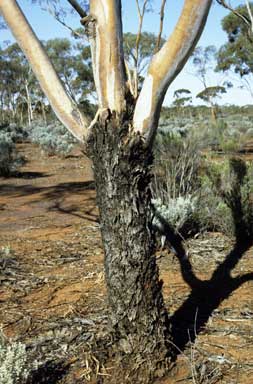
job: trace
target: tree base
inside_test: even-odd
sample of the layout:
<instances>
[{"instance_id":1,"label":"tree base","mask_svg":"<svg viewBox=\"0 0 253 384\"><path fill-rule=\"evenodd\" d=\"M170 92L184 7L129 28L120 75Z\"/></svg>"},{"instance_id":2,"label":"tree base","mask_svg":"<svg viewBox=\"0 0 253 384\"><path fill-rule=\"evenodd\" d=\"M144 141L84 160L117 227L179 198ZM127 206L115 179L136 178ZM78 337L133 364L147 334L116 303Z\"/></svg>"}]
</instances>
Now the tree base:
<instances>
[{"instance_id":1,"label":"tree base","mask_svg":"<svg viewBox=\"0 0 253 384\"><path fill-rule=\"evenodd\" d=\"M170 366L169 349L170 329L167 312L162 295L162 282L159 278L155 255L154 236L151 224L152 219L150 182L152 177L151 170L153 158L151 151L144 146L141 137L131 132L131 120L127 116L115 117L108 111L93 128L89 141L89 154L93 162L97 193L97 202L100 212L100 221L105 257L105 273L113 334L113 358L116 363L117 383L150 383L156 378L162 377Z\"/></svg>"}]
</instances>

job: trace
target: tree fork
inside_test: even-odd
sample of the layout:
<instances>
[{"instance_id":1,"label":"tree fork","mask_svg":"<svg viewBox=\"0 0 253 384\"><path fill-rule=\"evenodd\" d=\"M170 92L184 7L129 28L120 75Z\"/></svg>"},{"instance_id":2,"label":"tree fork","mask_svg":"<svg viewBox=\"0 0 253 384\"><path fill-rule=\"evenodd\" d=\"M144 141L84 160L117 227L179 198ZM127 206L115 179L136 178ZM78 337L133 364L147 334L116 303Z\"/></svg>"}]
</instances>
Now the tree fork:
<instances>
[{"instance_id":1,"label":"tree fork","mask_svg":"<svg viewBox=\"0 0 253 384\"><path fill-rule=\"evenodd\" d=\"M117 118L107 110L93 128L89 140L89 155L93 161L97 193L97 202L100 212L101 231L103 240L105 256L105 275L108 292L108 300L111 313L111 322L115 349L118 353L127 373L136 379L136 383L145 383L152 382L153 378L163 376L170 366L171 358L168 353L169 349L170 329L168 318L162 295L162 283L159 279L155 255L154 236L150 225L151 219L151 193L150 189L151 169L153 158L151 151L146 149L142 139L138 134L130 136L128 127L132 127L131 119L126 116Z\"/></svg>"}]
</instances>

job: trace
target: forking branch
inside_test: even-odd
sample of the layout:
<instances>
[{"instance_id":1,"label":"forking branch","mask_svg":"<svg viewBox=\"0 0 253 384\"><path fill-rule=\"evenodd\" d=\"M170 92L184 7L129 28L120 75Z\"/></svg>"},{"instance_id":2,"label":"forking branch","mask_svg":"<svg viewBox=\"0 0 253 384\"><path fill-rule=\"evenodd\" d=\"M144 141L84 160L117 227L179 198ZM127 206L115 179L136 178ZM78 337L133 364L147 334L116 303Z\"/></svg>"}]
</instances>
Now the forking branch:
<instances>
[{"instance_id":1,"label":"forking branch","mask_svg":"<svg viewBox=\"0 0 253 384\"><path fill-rule=\"evenodd\" d=\"M134 115L134 132L140 133L146 140L147 146L152 143L156 132L161 108L166 92L170 84L182 69L188 58L195 46L204 27L211 4L213 0L185 0L184 6L181 15L173 32L170 37L160 50L156 54L151 61L144 83L136 104Z\"/></svg>"},{"instance_id":2,"label":"forking branch","mask_svg":"<svg viewBox=\"0 0 253 384\"><path fill-rule=\"evenodd\" d=\"M78 1L74 0L67 0L70 5L74 8L81 18L83 18L87 17L87 13L84 10L79 4Z\"/></svg>"},{"instance_id":3,"label":"forking branch","mask_svg":"<svg viewBox=\"0 0 253 384\"><path fill-rule=\"evenodd\" d=\"M148 0L144 0L142 7L141 9L140 5L139 0L136 0L136 3L138 14L139 23L137 35L136 37L135 50L134 65L135 63L134 72L134 97L137 98L138 94L138 74L139 56L139 47L141 38L143 22L144 17L148 3Z\"/></svg>"},{"instance_id":4,"label":"forking branch","mask_svg":"<svg viewBox=\"0 0 253 384\"><path fill-rule=\"evenodd\" d=\"M253 17L249 3L249 1L247 0L245 0L245 2L249 16L249 17L246 16L241 13L230 5L227 1L223 0L216 0L218 4L222 5L222 6L230 11L236 16L239 18L250 28L251 32L253 32Z\"/></svg>"}]
</instances>

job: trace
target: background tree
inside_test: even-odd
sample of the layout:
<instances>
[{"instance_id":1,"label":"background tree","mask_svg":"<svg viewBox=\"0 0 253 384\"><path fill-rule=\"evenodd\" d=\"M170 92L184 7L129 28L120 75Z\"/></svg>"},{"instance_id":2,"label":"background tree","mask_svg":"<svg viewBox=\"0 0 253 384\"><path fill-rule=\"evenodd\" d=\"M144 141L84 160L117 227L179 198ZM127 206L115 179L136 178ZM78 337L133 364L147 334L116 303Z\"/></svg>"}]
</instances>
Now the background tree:
<instances>
[{"instance_id":1,"label":"background tree","mask_svg":"<svg viewBox=\"0 0 253 384\"><path fill-rule=\"evenodd\" d=\"M56 39L48 40L44 45L49 57L52 61L57 72L64 84L71 98L77 103L80 98L85 98L90 95L94 86L91 63L90 49L79 42L73 43L70 39L64 38L54 38Z\"/></svg>"},{"instance_id":2,"label":"background tree","mask_svg":"<svg viewBox=\"0 0 253 384\"><path fill-rule=\"evenodd\" d=\"M197 47L194 51L192 57L192 61L195 68L195 75L201 82L203 86L203 90L196 96L207 103L211 110L211 115L213 120L216 121L217 117L217 108L216 104L217 98L221 93L226 93L226 86L228 89L231 83L227 82L224 82L224 86L219 86L209 85L210 81L209 78L210 74L213 70L216 62L215 60L217 51L215 46L209 46L205 47Z\"/></svg>"},{"instance_id":3,"label":"background tree","mask_svg":"<svg viewBox=\"0 0 253 384\"><path fill-rule=\"evenodd\" d=\"M216 102L220 95L226 93L226 88L223 86L209 86L211 87L207 87L199 93L198 93L196 97L207 103L207 104L211 106L212 116L215 121L217 118L217 113L216 106L217 108Z\"/></svg>"},{"instance_id":4,"label":"background tree","mask_svg":"<svg viewBox=\"0 0 253 384\"><path fill-rule=\"evenodd\" d=\"M174 98L173 105L180 108L186 106L186 105L191 103L192 101L191 91L187 89L182 89L184 88L180 89L179 89L174 92Z\"/></svg>"},{"instance_id":5,"label":"background tree","mask_svg":"<svg viewBox=\"0 0 253 384\"><path fill-rule=\"evenodd\" d=\"M164 374L170 365L173 353L170 342L170 326L162 295L162 284L159 279L154 246L154 235L151 224L152 220L150 181L151 175L153 141L157 131L161 106L168 87L183 67L199 38L205 23L211 4L211 0L185 0L181 15L173 33L163 46L151 60L144 82L137 99L130 89L124 62L123 37L120 0L90 0L89 16L80 7L75 0L68 1L79 13L90 40L94 78L98 97L99 108L96 117L90 125L87 117L83 115L64 88L41 44L33 32L15 0L1 0L0 5L1 11L32 66L33 70L58 117L79 140L86 144L87 152L93 161L102 236L105 254L105 275L107 287L114 348L123 369L118 371L118 382L130 382L147 383Z\"/></svg>"},{"instance_id":6,"label":"background tree","mask_svg":"<svg viewBox=\"0 0 253 384\"><path fill-rule=\"evenodd\" d=\"M138 79L138 87L136 95L137 95L143 82L145 73L147 69L150 59L152 56L157 45L157 38L155 34L148 32L142 32L141 37L138 42L138 47L136 47L137 34L129 32L124 34L124 53L126 62L131 75L132 75L133 80L136 76ZM161 38L160 44L163 44L165 40ZM133 85L133 89L134 87L137 85ZM138 48L138 53L136 52Z\"/></svg>"},{"instance_id":7,"label":"background tree","mask_svg":"<svg viewBox=\"0 0 253 384\"><path fill-rule=\"evenodd\" d=\"M228 72L229 71L235 73L240 80L243 87L247 89L253 98L253 90L252 86L253 78L253 35L250 17L249 16L249 8L253 13L253 4L248 2L248 5L243 5L231 10L230 14L225 17L222 21L222 29L226 32L228 40L219 50L217 56L217 64L216 71Z\"/></svg>"},{"instance_id":8,"label":"background tree","mask_svg":"<svg viewBox=\"0 0 253 384\"><path fill-rule=\"evenodd\" d=\"M33 118L33 110L32 106L35 96L34 91L38 84L28 63L23 53L17 43L6 46L7 47L1 51L0 74L0 86L2 113L2 118L10 112L12 120L19 120L22 124L24 112L27 115L29 126Z\"/></svg>"},{"instance_id":9,"label":"background tree","mask_svg":"<svg viewBox=\"0 0 253 384\"><path fill-rule=\"evenodd\" d=\"M11 119L22 124L27 120L29 126L34 118L34 113L39 114L46 121L46 105L48 104L44 95L25 56L16 42L1 49L0 70L0 89L1 119L2 121ZM69 94L77 103L81 103L86 110L89 103L87 99L91 100L94 93L94 84L92 72L90 50L88 46L75 40L56 38L43 43L45 48Z\"/></svg>"}]
</instances>

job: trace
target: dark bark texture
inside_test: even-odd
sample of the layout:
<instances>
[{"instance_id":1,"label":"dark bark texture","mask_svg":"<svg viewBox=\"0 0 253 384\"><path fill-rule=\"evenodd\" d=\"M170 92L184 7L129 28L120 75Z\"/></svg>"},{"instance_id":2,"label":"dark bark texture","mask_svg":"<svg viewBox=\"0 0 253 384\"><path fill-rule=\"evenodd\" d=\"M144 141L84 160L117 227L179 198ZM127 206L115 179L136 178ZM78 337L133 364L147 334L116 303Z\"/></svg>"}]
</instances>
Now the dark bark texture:
<instances>
[{"instance_id":1,"label":"dark bark texture","mask_svg":"<svg viewBox=\"0 0 253 384\"><path fill-rule=\"evenodd\" d=\"M169 337L170 333L168 318L162 295L162 283L159 279L154 246L153 235L150 224L151 214L150 206L151 200L150 183L151 177L152 153L143 147L142 139L138 136L128 135L131 128L131 120L123 116L121 122L108 112L102 116L99 123L94 127L89 139L89 154L93 161L97 193L97 201L100 212L101 229L105 255L105 271L114 341L124 372L125 378L124 382L147 383L164 374L170 364L169 349Z\"/></svg>"}]
</instances>

